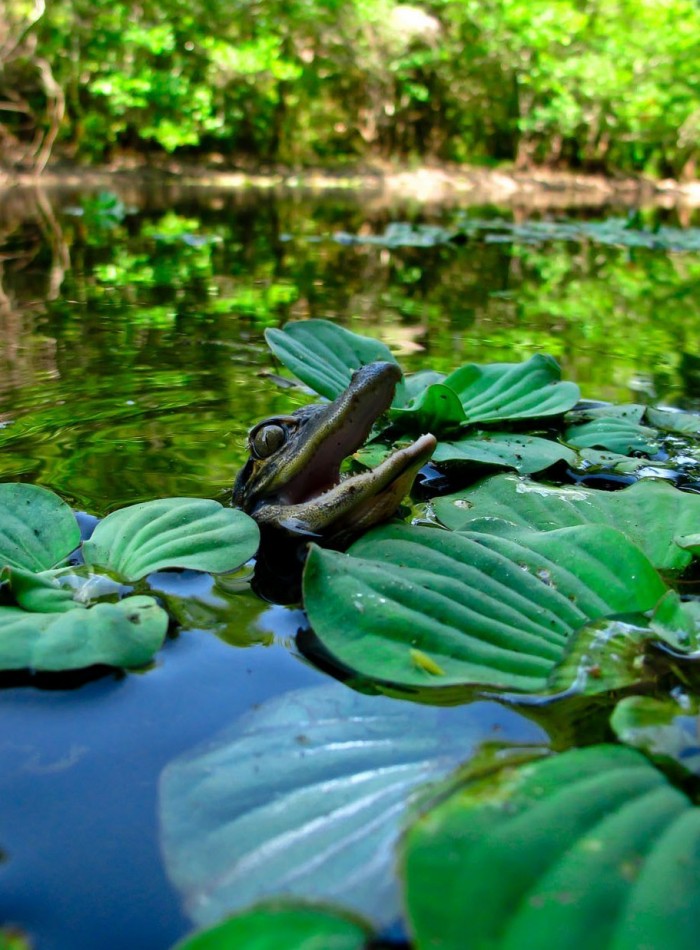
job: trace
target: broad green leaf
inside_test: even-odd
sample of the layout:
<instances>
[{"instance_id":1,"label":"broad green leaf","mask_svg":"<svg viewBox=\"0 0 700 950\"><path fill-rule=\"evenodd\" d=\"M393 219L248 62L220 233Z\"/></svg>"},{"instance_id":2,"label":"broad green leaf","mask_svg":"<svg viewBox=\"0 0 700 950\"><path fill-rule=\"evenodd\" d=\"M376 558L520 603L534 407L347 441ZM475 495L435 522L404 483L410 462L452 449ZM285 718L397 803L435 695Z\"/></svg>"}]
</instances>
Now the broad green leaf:
<instances>
[{"instance_id":1,"label":"broad green leaf","mask_svg":"<svg viewBox=\"0 0 700 950\"><path fill-rule=\"evenodd\" d=\"M490 422L544 417L565 412L575 405L580 396L579 388L572 382L560 382L561 374L559 366L551 356L537 354L527 361L519 364L467 364L445 378L444 385L450 388L458 395L469 423Z\"/></svg>"},{"instance_id":2,"label":"broad green leaf","mask_svg":"<svg viewBox=\"0 0 700 950\"><path fill-rule=\"evenodd\" d=\"M138 667L148 663L162 644L168 627L168 616L151 597L135 596L115 603L101 603L89 609L78 607L62 613L29 613L17 607L0 606L0 669L10 670L27 668L43 671L64 671L102 664L119 667Z\"/></svg>"},{"instance_id":3,"label":"broad green leaf","mask_svg":"<svg viewBox=\"0 0 700 950\"><path fill-rule=\"evenodd\" d=\"M438 529L396 524L375 530L354 544L347 555L312 547L304 572L304 603L313 629L334 659L365 677L405 687L447 687L477 685L499 690L543 691L573 632L589 621L609 614L642 612L653 607L666 590L654 568L638 548L613 529L596 525L565 528L549 532L522 532L518 538L476 533L449 533Z\"/></svg>"},{"instance_id":4,"label":"broad green leaf","mask_svg":"<svg viewBox=\"0 0 700 950\"><path fill-rule=\"evenodd\" d=\"M646 413L647 421L652 425L664 431L686 436L700 436L700 413L667 409L647 408Z\"/></svg>"},{"instance_id":5,"label":"broad green leaf","mask_svg":"<svg viewBox=\"0 0 700 950\"><path fill-rule=\"evenodd\" d=\"M656 762L668 766L671 762L687 774L700 775L700 745L698 739L700 724L700 702L696 696L676 692L673 697L669 696L662 699L644 696L628 696L617 704L610 720L613 730L621 742L639 749Z\"/></svg>"},{"instance_id":6,"label":"broad green leaf","mask_svg":"<svg viewBox=\"0 0 700 950\"><path fill-rule=\"evenodd\" d=\"M411 374L405 377L404 382L406 399L410 400L418 396L434 384L438 384L443 382L446 374L431 370L423 370L416 373Z\"/></svg>"},{"instance_id":7,"label":"broad green leaf","mask_svg":"<svg viewBox=\"0 0 700 950\"><path fill-rule=\"evenodd\" d=\"M36 573L15 568L7 568L6 573L13 596L17 604L25 610L32 612L47 613L57 613L64 612L78 606L74 600L73 591L61 585L53 572L47 572ZM0 580L4 572L0 571Z\"/></svg>"},{"instance_id":8,"label":"broad green leaf","mask_svg":"<svg viewBox=\"0 0 700 950\"><path fill-rule=\"evenodd\" d=\"M339 910L311 904L294 904L289 901L271 901L257 905L207 930L192 935L179 942L172 950L364 950L372 935L369 926L357 918Z\"/></svg>"},{"instance_id":9,"label":"broad green leaf","mask_svg":"<svg viewBox=\"0 0 700 950\"><path fill-rule=\"evenodd\" d=\"M483 776L466 774L461 786L426 811L407 832L400 855L406 886L406 904L415 947L439 950L523 950L550 950L554 947L574 947L578 950L693 950L697 945L700 866L700 811L637 751L603 744L575 750Z\"/></svg>"},{"instance_id":10,"label":"broad green leaf","mask_svg":"<svg viewBox=\"0 0 700 950\"><path fill-rule=\"evenodd\" d=\"M98 524L90 540L83 543L83 554L87 564L111 570L127 581L135 581L155 571L167 568L185 568L214 573L233 571L254 555L259 543L259 531L255 522L242 511L225 508L213 500L193 498L164 498L127 507L112 513Z\"/></svg>"},{"instance_id":11,"label":"broad green leaf","mask_svg":"<svg viewBox=\"0 0 700 950\"><path fill-rule=\"evenodd\" d=\"M437 435L454 431L466 423L466 416L458 396L447 386L440 383L430 385L413 399L409 407L393 408L390 413L391 418L401 427L412 431L429 432Z\"/></svg>"},{"instance_id":12,"label":"broad green leaf","mask_svg":"<svg viewBox=\"0 0 700 950\"><path fill-rule=\"evenodd\" d=\"M468 530L475 519L493 518L506 520L520 526L544 531L582 524L606 524L620 531L641 548L658 569L678 571L686 567L692 559L692 550L684 551L674 539L700 524L700 496L680 491L665 481L654 479L643 480L619 491L608 492L581 486L549 486L505 473L482 481L473 488L433 500L434 510L441 523L453 530Z\"/></svg>"},{"instance_id":13,"label":"broad green leaf","mask_svg":"<svg viewBox=\"0 0 700 950\"><path fill-rule=\"evenodd\" d=\"M599 448L623 455L628 455L635 451L653 457L659 450L658 431L638 424L626 418L606 417L587 422L581 425L568 426L564 434L564 440L567 444L580 448Z\"/></svg>"},{"instance_id":14,"label":"broad green leaf","mask_svg":"<svg viewBox=\"0 0 700 950\"><path fill-rule=\"evenodd\" d=\"M80 530L71 510L57 495L41 487L22 483L2 483L0 490L0 567L9 566L37 572L47 570L64 561L80 542Z\"/></svg>"},{"instance_id":15,"label":"broad green leaf","mask_svg":"<svg viewBox=\"0 0 700 950\"><path fill-rule=\"evenodd\" d=\"M163 772L160 788L161 841L167 872L185 901L188 914L200 925L209 924L258 900L279 894L342 903L378 925L387 925L400 916L400 903L393 871L394 851L404 806L419 785L446 775L486 737L513 734L521 741L543 741L538 729L512 712L483 704L446 709L402 703L379 696L366 696L335 682L285 695L263 705L202 748L173 760Z\"/></svg>"},{"instance_id":16,"label":"broad green leaf","mask_svg":"<svg viewBox=\"0 0 700 950\"><path fill-rule=\"evenodd\" d=\"M528 474L542 471L561 461L573 466L577 457L572 450L555 441L533 436L512 434L505 432L480 432L457 439L439 441L431 460L437 464L482 466L486 465L512 468L523 474Z\"/></svg>"},{"instance_id":17,"label":"broad green leaf","mask_svg":"<svg viewBox=\"0 0 700 950\"><path fill-rule=\"evenodd\" d=\"M269 328L265 331L266 341L274 354L292 373L318 393L333 400L348 387L353 372L361 366L377 361L397 362L386 344L378 340L356 334L340 326L325 320L312 319L305 321L288 323L282 330ZM403 384L399 382L393 403L400 406L404 401Z\"/></svg>"}]
</instances>

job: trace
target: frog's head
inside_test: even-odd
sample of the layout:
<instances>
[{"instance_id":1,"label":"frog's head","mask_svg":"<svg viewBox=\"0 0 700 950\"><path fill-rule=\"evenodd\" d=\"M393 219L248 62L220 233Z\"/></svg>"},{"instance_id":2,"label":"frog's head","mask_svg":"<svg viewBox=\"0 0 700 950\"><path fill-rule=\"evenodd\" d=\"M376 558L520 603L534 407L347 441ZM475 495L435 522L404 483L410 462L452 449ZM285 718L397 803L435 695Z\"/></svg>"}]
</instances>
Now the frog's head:
<instances>
[{"instance_id":1,"label":"frog's head","mask_svg":"<svg viewBox=\"0 0 700 950\"><path fill-rule=\"evenodd\" d=\"M322 537L326 542L337 544L392 516L409 489L417 472L429 459L437 443L433 435L423 435L412 444L397 451L373 470L341 479L340 470L343 460L356 451L366 440L375 421L390 406L396 385L401 378L400 368L392 362L376 362L358 369L353 375L348 389L330 404L304 407L288 415L272 417L256 425L249 434L250 458L237 477L233 490L233 503L252 515L260 524L280 528L292 534Z\"/></svg>"}]
</instances>

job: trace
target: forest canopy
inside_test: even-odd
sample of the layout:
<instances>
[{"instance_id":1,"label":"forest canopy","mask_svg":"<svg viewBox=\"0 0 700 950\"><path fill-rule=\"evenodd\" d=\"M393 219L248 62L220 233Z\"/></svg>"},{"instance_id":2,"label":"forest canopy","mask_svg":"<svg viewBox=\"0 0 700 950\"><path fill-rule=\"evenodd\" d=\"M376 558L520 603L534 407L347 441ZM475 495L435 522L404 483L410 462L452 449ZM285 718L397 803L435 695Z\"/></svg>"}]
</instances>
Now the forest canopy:
<instances>
[{"instance_id":1,"label":"forest canopy","mask_svg":"<svg viewBox=\"0 0 700 950\"><path fill-rule=\"evenodd\" d=\"M82 163L104 162L119 153L180 154L190 160L215 155L227 163L326 165L382 158L483 163L511 162L687 178L695 175L700 129L700 7L695 0L437 0L417 5L378 0L147 0L137 4L107 0L5 0L5 16L0 28L0 152L6 165L41 168L52 152Z\"/></svg>"}]
</instances>

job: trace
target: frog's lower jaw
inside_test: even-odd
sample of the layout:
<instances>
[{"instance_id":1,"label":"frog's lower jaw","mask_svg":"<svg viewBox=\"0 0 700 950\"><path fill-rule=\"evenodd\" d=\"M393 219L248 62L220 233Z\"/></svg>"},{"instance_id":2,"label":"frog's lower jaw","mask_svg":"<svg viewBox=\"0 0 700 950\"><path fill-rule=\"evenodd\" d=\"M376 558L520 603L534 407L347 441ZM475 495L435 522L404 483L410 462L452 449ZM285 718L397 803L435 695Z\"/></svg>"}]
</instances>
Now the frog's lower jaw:
<instances>
[{"instance_id":1,"label":"frog's lower jaw","mask_svg":"<svg viewBox=\"0 0 700 950\"><path fill-rule=\"evenodd\" d=\"M282 529L290 534L312 537L321 537L328 545L339 545L392 516L409 490L420 468L427 463L437 443L434 436L427 433L408 446L399 449L374 469L346 478L327 490L300 503L282 504L271 501L260 504L253 514L259 524Z\"/></svg>"}]
</instances>

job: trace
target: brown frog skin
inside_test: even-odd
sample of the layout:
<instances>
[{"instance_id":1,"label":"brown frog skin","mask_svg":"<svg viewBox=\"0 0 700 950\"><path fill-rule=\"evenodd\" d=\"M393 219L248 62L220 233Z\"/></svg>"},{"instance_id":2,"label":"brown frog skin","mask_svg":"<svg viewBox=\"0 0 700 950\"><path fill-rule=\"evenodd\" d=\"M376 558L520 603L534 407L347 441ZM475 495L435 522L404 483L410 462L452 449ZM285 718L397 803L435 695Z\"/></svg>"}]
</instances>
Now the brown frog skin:
<instances>
[{"instance_id":1,"label":"brown frog skin","mask_svg":"<svg viewBox=\"0 0 700 950\"><path fill-rule=\"evenodd\" d=\"M317 538L330 545L341 546L354 536L391 517L408 491L419 469L427 462L437 443L432 435L423 435L412 444L397 451L373 470L340 480L340 465L364 443L376 419L390 406L401 372L397 365L389 362L376 362L362 367L354 373L347 390L330 404L304 407L288 415L272 417L256 425L249 433L250 458L235 480L232 499L234 504L250 514L262 527L281 529L291 535Z\"/></svg>"}]
</instances>

